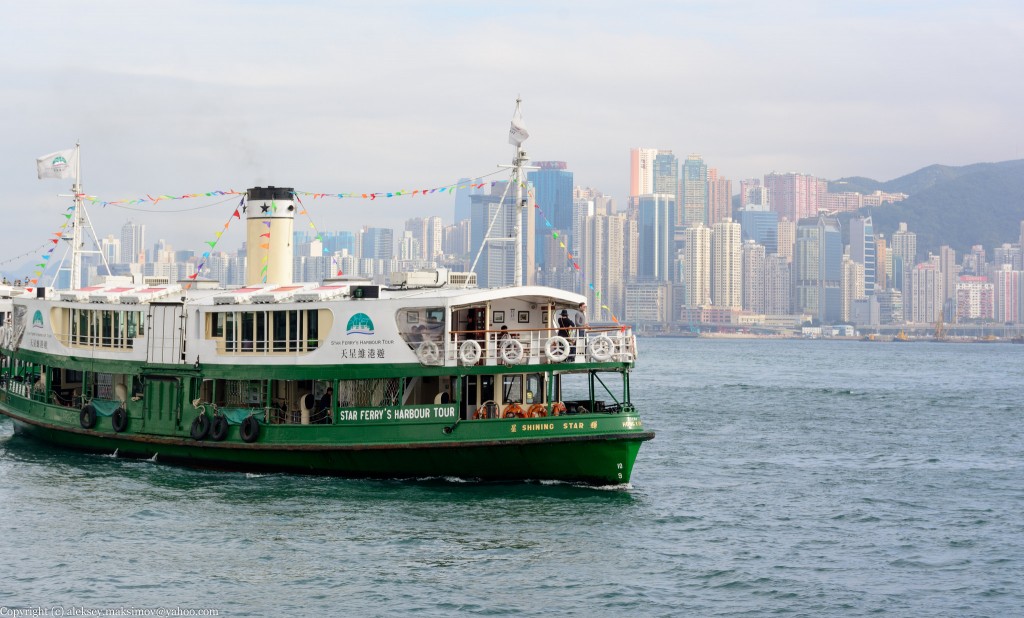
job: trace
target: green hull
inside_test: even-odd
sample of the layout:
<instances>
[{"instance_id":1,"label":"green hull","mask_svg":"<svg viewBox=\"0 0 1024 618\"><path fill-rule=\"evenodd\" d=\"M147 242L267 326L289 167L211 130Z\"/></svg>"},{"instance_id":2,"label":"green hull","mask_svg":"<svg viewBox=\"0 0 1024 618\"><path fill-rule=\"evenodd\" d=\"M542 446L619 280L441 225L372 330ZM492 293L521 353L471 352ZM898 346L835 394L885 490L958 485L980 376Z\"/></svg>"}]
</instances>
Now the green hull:
<instances>
[{"instance_id":1,"label":"green hull","mask_svg":"<svg viewBox=\"0 0 1024 618\"><path fill-rule=\"evenodd\" d=\"M404 426L398 433L393 426L262 427L259 441L251 444L241 441L235 425L224 442L200 441L186 437L112 431L109 418L104 418L90 431L53 419L54 413L69 416L66 409L12 398L0 405L0 411L13 418L17 432L63 447L95 452L117 452L120 456L144 458L199 467L256 471L283 471L359 477L409 478L446 477L487 480L560 480L604 485L629 482L633 465L642 442L653 438L654 433L641 430L635 417L604 415L579 415L534 419L500 419L449 424L434 422ZM27 410L18 412L19 403L28 403Z\"/></svg>"}]
</instances>

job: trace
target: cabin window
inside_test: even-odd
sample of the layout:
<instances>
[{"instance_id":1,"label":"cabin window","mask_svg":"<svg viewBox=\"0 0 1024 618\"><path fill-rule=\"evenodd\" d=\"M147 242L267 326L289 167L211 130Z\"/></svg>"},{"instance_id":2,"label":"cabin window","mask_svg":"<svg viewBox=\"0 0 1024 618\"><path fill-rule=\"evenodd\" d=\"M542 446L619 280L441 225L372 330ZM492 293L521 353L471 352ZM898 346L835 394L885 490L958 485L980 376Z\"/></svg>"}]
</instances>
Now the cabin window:
<instances>
[{"instance_id":1,"label":"cabin window","mask_svg":"<svg viewBox=\"0 0 1024 618\"><path fill-rule=\"evenodd\" d=\"M408 307L399 310L396 315L396 320L399 332L403 339L412 348L418 347L419 342L428 341L440 342L443 338L445 326L445 309L441 307Z\"/></svg>"},{"instance_id":2,"label":"cabin window","mask_svg":"<svg viewBox=\"0 0 1024 618\"><path fill-rule=\"evenodd\" d=\"M54 308L51 313L54 334L61 343L69 347L88 348L103 348L115 351L133 349L134 339L142 333L144 315L138 311L127 311L115 309L96 309Z\"/></svg>"},{"instance_id":3,"label":"cabin window","mask_svg":"<svg viewBox=\"0 0 1024 618\"><path fill-rule=\"evenodd\" d=\"M325 323L329 332L330 319L321 317L321 311L329 316L328 310L309 309L293 310L209 312L206 324L205 339L220 340L217 352L230 354L304 352L315 350L320 346L320 324Z\"/></svg>"},{"instance_id":4,"label":"cabin window","mask_svg":"<svg viewBox=\"0 0 1024 618\"><path fill-rule=\"evenodd\" d=\"M526 389L524 402L528 404L544 402L543 381L542 374L528 374L526 377Z\"/></svg>"},{"instance_id":5,"label":"cabin window","mask_svg":"<svg viewBox=\"0 0 1024 618\"><path fill-rule=\"evenodd\" d=\"M507 375L503 376L502 398L503 402L507 404L512 403L523 403L522 390L523 375L517 374L515 375Z\"/></svg>"}]
</instances>

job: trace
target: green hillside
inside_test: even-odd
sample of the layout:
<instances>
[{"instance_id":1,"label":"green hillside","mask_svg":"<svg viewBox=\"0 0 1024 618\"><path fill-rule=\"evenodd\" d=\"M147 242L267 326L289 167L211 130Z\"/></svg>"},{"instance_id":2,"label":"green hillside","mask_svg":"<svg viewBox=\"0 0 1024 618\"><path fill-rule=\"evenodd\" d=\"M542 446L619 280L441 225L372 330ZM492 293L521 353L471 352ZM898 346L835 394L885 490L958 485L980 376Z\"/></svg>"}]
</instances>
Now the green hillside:
<instances>
[{"instance_id":1,"label":"green hillside","mask_svg":"<svg viewBox=\"0 0 1024 618\"><path fill-rule=\"evenodd\" d=\"M830 183L830 191L856 191L870 193L876 190L907 193L910 197L901 203L863 210L857 214L872 215L876 232L891 236L901 221L908 223L908 229L918 236L918 258L923 260L929 252L936 253L941 245L950 245L960 255L976 244L984 245L989 256L994 245L1019 242L1021 222L1024 218L1024 159L997 163L982 163L959 167L933 165L896 179L885 182L859 177L844 178Z\"/></svg>"}]
</instances>

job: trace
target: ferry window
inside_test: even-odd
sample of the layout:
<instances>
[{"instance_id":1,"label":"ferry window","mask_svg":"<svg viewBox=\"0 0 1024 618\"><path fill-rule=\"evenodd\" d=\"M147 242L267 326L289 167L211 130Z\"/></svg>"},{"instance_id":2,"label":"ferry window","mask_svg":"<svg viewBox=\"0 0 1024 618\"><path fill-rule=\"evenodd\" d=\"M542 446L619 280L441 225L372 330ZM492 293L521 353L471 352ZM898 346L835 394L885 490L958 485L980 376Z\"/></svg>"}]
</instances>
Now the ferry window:
<instances>
[{"instance_id":1,"label":"ferry window","mask_svg":"<svg viewBox=\"0 0 1024 618\"><path fill-rule=\"evenodd\" d=\"M317 347L319 341L318 328L318 310L306 310L306 316L307 338L310 349Z\"/></svg>"},{"instance_id":2,"label":"ferry window","mask_svg":"<svg viewBox=\"0 0 1024 618\"><path fill-rule=\"evenodd\" d=\"M526 377L526 384L525 403L530 404L544 401L543 384L542 374L528 374Z\"/></svg>"},{"instance_id":3,"label":"ferry window","mask_svg":"<svg viewBox=\"0 0 1024 618\"><path fill-rule=\"evenodd\" d=\"M494 394L494 376L489 375L481 376L480 390L482 402L493 401L495 397Z\"/></svg>"},{"instance_id":4,"label":"ferry window","mask_svg":"<svg viewBox=\"0 0 1024 618\"><path fill-rule=\"evenodd\" d=\"M294 310L287 312L288 322L288 351L296 351L301 337L300 327L299 312Z\"/></svg>"},{"instance_id":5,"label":"ferry window","mask_svg":"<svg viewBox=\"0 0 1024 618\"><path fill-rule=\"evenodd\" d=\"M522 375L505 375L503 379L502 398L504 403L522 403L523 399L522 394Z\"/></svg>"},{"instance_id":6,"label":"ferry window","mask_svg":"<svg viewBox=\"0 0 1024 618\"><path fill-rule=\"evenodd\" d=\"M211 336L219 338L224 336L224 321L225 314L221 313L211 313Z\"/></svg>"},{"instance_id":7,"label":"ferry window","mask_svg":"<svg viewBox=\"0 0 1024 618\"><path fill-rule=\"evenodd\" d=\"M226 351L231 352L235 351L236 339L236 317L233 312L224 314Z\"/></svg>"},{"instance_id":8,"label":"ferry window","mask_svg":"<svg viewBox=\"0 0 1024 618\"><path fill-rule=\"evenodd\" d=\"M100 311L101 323L101 337L102 335L101 343L102 347L111 347L112 345L113 326L112 321L112 311Z\"/></svg>"},{"instance_id":9,"label":"ferry window","mask_svg":"<svg viewBox=\"0 0 1024 618\"><path fill-rule=\"evenodd\" d=\"M241 333L242 345L241 350L244 352L250 352L254 350L253 343L255 336L254 322L255 320L255 314L244 311L241 315Z\"/></svg>"},{"instance_id":10,"label":"ferry window","mask_svg":"<svg viewBox=\"0 0 1024 618\"><path fill-rule=\"evenodd\" d=\"M284 351L289 340L287 326L287 312L283 311L275 311L271 313L272 317L273 345L272 349L275 351Z\"/></svg>"}]
</instances>

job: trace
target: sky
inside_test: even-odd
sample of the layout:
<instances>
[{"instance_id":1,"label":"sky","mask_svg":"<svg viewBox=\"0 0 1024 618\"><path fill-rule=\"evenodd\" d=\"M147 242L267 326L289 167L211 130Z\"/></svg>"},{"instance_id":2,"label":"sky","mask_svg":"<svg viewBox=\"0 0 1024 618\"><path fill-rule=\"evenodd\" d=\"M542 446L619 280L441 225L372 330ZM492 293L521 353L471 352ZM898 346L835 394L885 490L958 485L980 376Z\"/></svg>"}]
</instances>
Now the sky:
<instances>
[{"instance_id":1,"label":"sky","mask_svg":"<svg viewBox=\"0 0 1024 618\"><path fill-rule=\"evenodd\" d=\"M887 181L932 164L959 165L1024 158L1024 3L1018 1L752 1L578 2L181 0L136 2L42 0L31 3L6 2L0 10L0 169L7 223L0 226L0 271L30 262L64 220L69 182L36 179L34 158L81 143L83 190L106 201L274 185L318 193L383 192L444 185L494 172L513 157L507 129L518 96L530 137L524 145L532 160L566 160L577 185L594 187L624 203L628 192L630 147L670 148L681 158L696 152L738 188L738 180L789 170L830 179L859 175ZM99 237L116 234L128 219L147 225L147 243L163 237L176 249L201 251L232 213L234 202L194 199L146 205L89 209ZM451 221L454 201L436 195L385 200L317 200L306 205L319 230L354 230L364 225L402 227L406 218L437 214ZM241 227L236 232L219 246L232 251L243 242Z\"/></svg>"}]
</instances>

